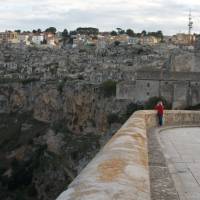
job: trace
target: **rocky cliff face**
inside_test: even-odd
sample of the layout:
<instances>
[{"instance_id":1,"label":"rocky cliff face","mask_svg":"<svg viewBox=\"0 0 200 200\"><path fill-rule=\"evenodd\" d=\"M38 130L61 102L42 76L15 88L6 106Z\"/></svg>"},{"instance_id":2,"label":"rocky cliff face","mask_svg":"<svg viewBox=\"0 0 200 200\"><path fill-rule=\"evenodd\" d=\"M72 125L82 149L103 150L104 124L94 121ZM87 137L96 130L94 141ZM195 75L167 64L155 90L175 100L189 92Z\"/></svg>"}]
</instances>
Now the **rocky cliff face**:
<instances>
[{"instance_id":1,"label":"rocky cliff face","mask_svg":"<svg viewBox=\"0 0 200 200\"><path fill-rule=\"evenodd\" d=\"M83 79L86 81L94 83L101 83L109 79L118 81L121 80L132 80L133 72L143 67L154 68L160 68L168 57L169 53L166 49L163 53L159 49L148 46L112 46L99 52L94 48L72 49L44 49L32 47L23 48L15 47L5 47L0 45L0 78L1 78L0 82L6 81L6 82L15 80L20 81L29 79L46 80L52 80L65 78L66 79Z\"/></svg>"},{"instance_id":2,"label":"rocky cliff face","mask_svg":"<svg viewBox=\"0 0 200 200\"><path fill-rule=\"evenodd\" d=\"M96 153L109 135L119 128L124 119L120 119L115 117L126 113L126 108L129 102L123 102L117 101L113 95L108 94L102 86L98 85L93 85L78 81L68 82L61 82L33 82L24 84L18 83L2 84L0 88L1 105L0 128L0 199L10 200L15 199L54 200L59 193L65 189L78 173ZM114 112L115 119L111 119Z\"/></svg>"},{"instance_id":3,"label":"rocky cliff face","mask_svg":"<svg viewBox=\"0 0 200 200\"><path fill-rule=\"evenodd\" d=\"M0 131L0 199L8 200L13 199L27 200L30 199L43 199L48 200L55 199L58 194L67 187L68 184L72 181L79 171L95 154L100 147L100 136L97 134L92 134L76 135L63 128L51 126L47 123L40 122L32 118L30 113L23 114L1 115L0 120L1 124Z\"/></svg>"},{"instance_id":4,"label":"rocky cliff face","mask_svg":"<svg viewBox=\"0 0 200 200\"><path fill-rule=\"evenodd\" d=\"M21 113L29 111L33 112L34 118L49 123L62 120L64 119L69 130L78 134L82 132L87 133L93 132L98 133L104 133L106 130L108 125L107 121L107 117L109 113L120 113L126 109L127 102L121 102L116 100L115 96L105 97L105 95L101 85L97 85L89 84L80 81L66 82L33 82L25 84L16 83L8 84L2 84L0 88L1 106L0 113L11 113L16 112Z\"/></svg>"}]
</instances>

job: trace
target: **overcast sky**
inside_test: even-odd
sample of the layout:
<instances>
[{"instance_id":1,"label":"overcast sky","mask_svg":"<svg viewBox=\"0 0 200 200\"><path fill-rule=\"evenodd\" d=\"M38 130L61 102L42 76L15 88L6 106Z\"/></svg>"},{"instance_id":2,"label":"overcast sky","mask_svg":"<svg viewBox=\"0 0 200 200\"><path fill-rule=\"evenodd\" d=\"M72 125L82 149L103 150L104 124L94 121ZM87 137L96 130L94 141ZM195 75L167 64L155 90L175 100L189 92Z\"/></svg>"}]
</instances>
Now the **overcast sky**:
<instances>
[{"instance_id":1,"label":"overcast sky","mask_svg":"<svg viewBox=\"0 0 200 200\"><path fill-rule=\"evenodd\" d=\"M131 28L136 32L141 32L142 30L151 31L161 30L166 34L173 34L179 32L187 32L188 16L190 8L192 11L194 26L193 32L200 32L200 0L0 0L1 3L0 8L0 31L17 29L26 30L30 30L40 28L43 30L50 26L54 26L59 30L66 28L70 30L76 29L78 27L89 27L87 26L97 27L102 31L109 31L119 27L124 29Z\"/></svg>"}]
</instances>

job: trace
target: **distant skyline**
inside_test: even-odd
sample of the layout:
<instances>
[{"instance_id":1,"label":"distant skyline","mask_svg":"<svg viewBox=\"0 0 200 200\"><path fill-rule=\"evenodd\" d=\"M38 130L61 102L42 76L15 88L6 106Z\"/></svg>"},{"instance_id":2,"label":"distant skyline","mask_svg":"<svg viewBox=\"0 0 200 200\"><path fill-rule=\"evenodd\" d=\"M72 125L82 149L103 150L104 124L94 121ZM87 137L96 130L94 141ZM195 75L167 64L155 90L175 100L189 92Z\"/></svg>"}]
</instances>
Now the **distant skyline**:
<instances>
[{"instance_id":1,"label":"distant skyline","mask_svg":"<svg viewBox=\"0 0 200 200\"><path fill-rule=\"evenodd\" d=\"M118 27L125 29L131 28L136 32L141 32L142 30L153 31L162 30L165 35L171 35L180 32L188 33L188 18L189 10L191 8L194 25L192 32L200 33L200 0L142 0L72 0L2 0L0 8L0 31L21 29L22 30L31 30L39 28L43 30L51 26L57 27L57 30L62 31L65 27L69 30L73 30L79 27L93 27L98 28L102 31L111 31Z\"/></svg>"}]
</instances>

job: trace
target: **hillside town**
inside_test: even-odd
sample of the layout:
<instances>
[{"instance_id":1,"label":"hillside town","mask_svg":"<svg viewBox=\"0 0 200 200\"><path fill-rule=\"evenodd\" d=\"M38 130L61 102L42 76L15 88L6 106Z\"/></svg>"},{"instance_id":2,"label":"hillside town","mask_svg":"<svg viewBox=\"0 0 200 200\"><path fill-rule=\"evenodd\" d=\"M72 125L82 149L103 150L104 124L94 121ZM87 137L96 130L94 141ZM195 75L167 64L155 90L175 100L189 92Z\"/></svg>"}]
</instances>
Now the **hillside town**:
<instances>
[{"instance_id":1,"label":"hillside town","mask_svg":"<svg viewBox=\"0 0 200 200\"><path fill-rule=\"evenodd\" d=\"M162 31L152 32L147 33L145 30L140 33L136 33L131 29L123 30L118 27L116 31L108 32L99 32L99 30L95 28L77 28L77 30L68 32L66 28L63 32L57 31L55 27L51 27L42 32L41 29L31 31L25 31L21 32L21 30L10 31L0 32L0 44L8 44L19 45L20 47L29 46L45 47L60 48L64 48L68 47L73 48L80 48L88 46L95 46L101 49L108 47L110 45L119 43L121 45L135 45L139 44L144 45L155 45L164 42L169 44L180 45L189 45L194 44L196 35L192 35L183 33L179 33L175 35L171 36L163 36Z\"/></svg>"}]
</instances>

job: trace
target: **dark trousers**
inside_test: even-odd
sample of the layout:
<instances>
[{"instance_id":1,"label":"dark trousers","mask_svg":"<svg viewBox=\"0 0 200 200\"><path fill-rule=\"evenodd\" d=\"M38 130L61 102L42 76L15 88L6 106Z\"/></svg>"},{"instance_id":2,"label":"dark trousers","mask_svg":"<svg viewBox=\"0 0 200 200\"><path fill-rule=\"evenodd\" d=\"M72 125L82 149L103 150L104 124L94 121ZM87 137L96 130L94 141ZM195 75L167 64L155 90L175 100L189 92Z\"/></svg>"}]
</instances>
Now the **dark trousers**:
<instances>
[{"instance_id":1,"label":"dark trousers","mask_svg":"<svg viewBox=\"0 0 200 200\"><path fill-rule=\"evenodd\" d=\"M163 124L163 115L159 114L158 113L159 125L162 126Z\"/></svg>"}]
</instances>

